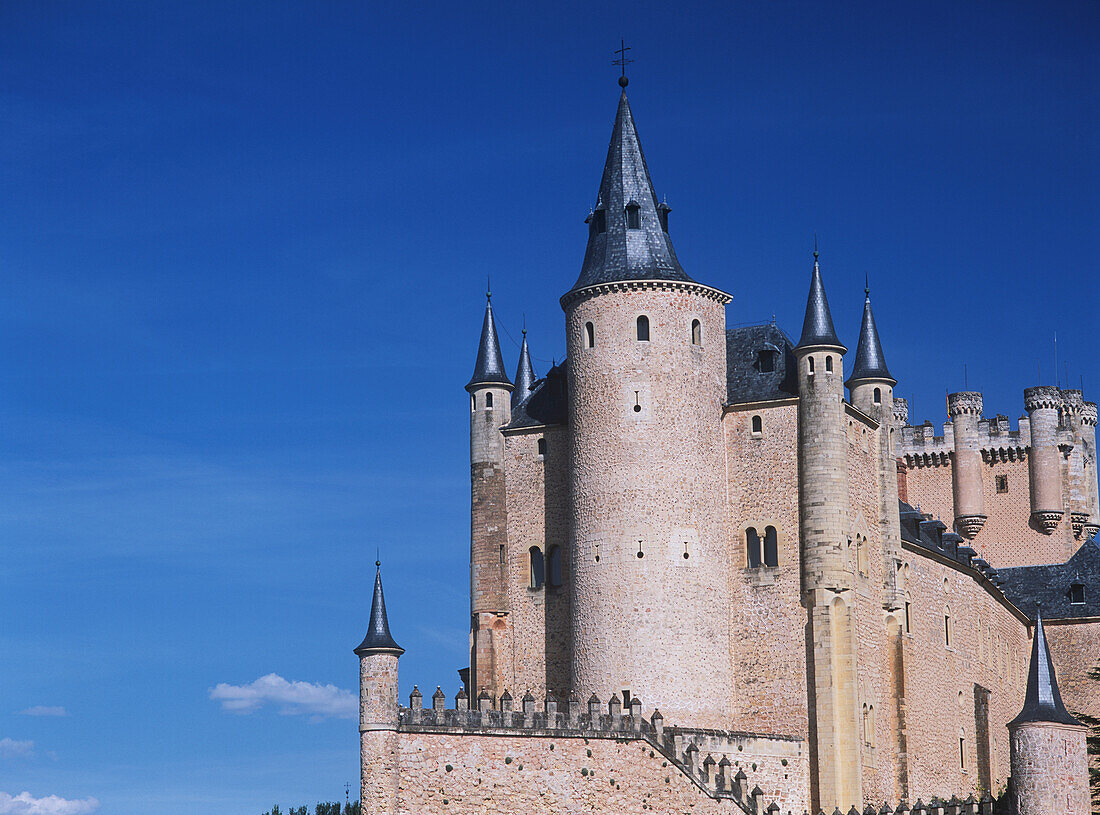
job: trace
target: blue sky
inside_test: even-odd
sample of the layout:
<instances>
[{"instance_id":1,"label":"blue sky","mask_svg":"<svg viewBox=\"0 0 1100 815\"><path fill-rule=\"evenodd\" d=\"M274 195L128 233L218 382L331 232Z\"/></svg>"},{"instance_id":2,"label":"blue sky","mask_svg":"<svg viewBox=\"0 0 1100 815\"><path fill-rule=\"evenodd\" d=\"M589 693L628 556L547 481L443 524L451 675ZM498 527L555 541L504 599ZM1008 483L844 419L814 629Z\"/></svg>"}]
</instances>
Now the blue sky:
<instances>
[{"instance_id":1,"label":"blue sky","mask_svg":"<svg viewBox=\"0 0 1100 815\"><path fill-rule=\"evenodd\" d=\"M855 347L866 271L888 362L916 419L944 420L944 392L969 384L985 391L987 413L1021 414L1023 387L1054 380L1053 333L1058 332L1058 378L1100 396L1096 272L1100 240L1099 6L1094 3L924 3L548 4L14 2L0 11L0 813L259 813L271 806L338 798L357 775L354 648L366 627L375 548L381 548L392 630L404 648L401 689L454 689L466 660L468 524L467 380L473 364L488 275L511 369L524 314L539 373L565 349L559 297L576 279L618 96L611 53L623 36L632 47L630 97L657 191L672 204L671 230L681 263L697 280L731 291L730 324L775 319L798 335L816 230L831 307L842 339Z\"/></svg>"}]
</instances>

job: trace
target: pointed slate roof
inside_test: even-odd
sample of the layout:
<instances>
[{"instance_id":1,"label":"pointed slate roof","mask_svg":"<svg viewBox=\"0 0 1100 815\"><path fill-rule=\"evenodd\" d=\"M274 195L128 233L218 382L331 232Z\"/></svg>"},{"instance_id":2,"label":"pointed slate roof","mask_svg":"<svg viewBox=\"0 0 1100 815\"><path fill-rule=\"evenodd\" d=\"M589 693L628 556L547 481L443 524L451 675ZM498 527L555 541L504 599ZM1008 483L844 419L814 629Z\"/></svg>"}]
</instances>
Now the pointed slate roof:
<instances>
[{"instance_id":1,"label":"pointed slate roof","mask_svg":"<svg viewBox=\"0 0 1100 815\"><path fill-rule=\"evenodd\" d=\"M818 251L814 250L814 263L803 328L800 340L796 348L804 348L816 346L825 346L839 349L843 353L847 351L846 347L840 342L836 334L822 281L818 258Z\"/></svg>"},{"instance_id":2,"label":"pointed slate roof","mask_svg":"<svg viewBox=\"0 0 1100 815\"><path fill-rule=\"evenodd\" d=\"M590 226L588 243L580 276L571 291L599 284L635 280L664 280L693 282L680 265L665 227L670 209L666 204L659 204L650 177L625 90L621 94L595 208L587 220ZM639 229L627 229L627 206L638 206Z\"/></svg>"},{"instance_id":3,"label":"pointed slate roof","mask_svg":"<svg viewBox=\"0 0 1100 815\"><path fill-rule=\"evenodd\" d=\"M511 396L511 402L513 407L518 405L528 398L533 391L537 380L531 360L526 334L526 329L523 329L523 336L515 379L515 387Z\"/></svg>"},{"instance_id":4,"label":"pointed slate roof","mask_svg":"<svg viewBox=\"0 0 1100 815\"><path fill-rule=\"evenodd\" d=\"M488 385L496 385L510 389L512 385L506 374L491 305L491 293L487 293L487 302L475 368L471 379L466 386L466 390L470 391L479 386Z\"/></svg>"},{"instance_id":5,"label":"pointed slate roof","mask_svg":"<svg viewBox=\"0 0 1100 815\"><path fill-rule=\"evenodd\" d=\"M1049 722L1081 726L1081 723L1068 713L1064 706L1057 685L1055 672L1046 641L1041 614L1037 612L1034 636L1023 709L1017 717L1007 724L1011 727L1032 722Z\"/></svg>"},{"instance_id":6,"label":"pointed slate roof","mask_svg":"<svg viewBox=\"0 0 1100 815\"><path fill-rule=\"evenodd\" d=\"M380 573L380 562L376 560L376 576L369 624L367 633L362 642L353 652L362 657L368 653L387 652L399 656L405 651L395 641L390 632L387 617Z\"/></svg>"},{"instance_id":7,"label":"pointed slate roof","mask_svg":"<svg viewBox=\"0 0 1100 815\"><path fill-rule=\"evenodd\" d=\"M865 301L861 328L852 372L846 383L849 387L857 381L870 379L890 381L891 386L898 384L888 370L882 349L873 314L868 290L865 289Z\"/></svg>"}]
</instances>

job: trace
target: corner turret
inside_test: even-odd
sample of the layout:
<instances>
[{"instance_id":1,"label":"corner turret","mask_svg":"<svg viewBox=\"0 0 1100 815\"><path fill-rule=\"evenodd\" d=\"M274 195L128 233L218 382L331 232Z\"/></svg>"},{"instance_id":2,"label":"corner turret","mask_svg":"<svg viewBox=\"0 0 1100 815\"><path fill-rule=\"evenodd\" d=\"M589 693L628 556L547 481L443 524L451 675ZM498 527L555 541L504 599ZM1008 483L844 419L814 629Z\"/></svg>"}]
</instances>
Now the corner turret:
<instances>
[{"instance_id":1,"label":"corner turret","mask_svg":"<svg viewBox=\"0 0 1100 815\"><path fill-rule=\"evenodd\" d=\"M815 245L814 254L814 262L802 333L798 344L795 349L796 353L816 349L837 350L841 355L848 350L839 340L836 334L821 276L818 251Z\"/></svg>"},{"instance_id":2,"label":"corner turret","mask_svg":"<svg viewBox=\"0 0 1100 815\"><path fill-rule=\"evenodd\" d=\"M983 398L980 392L965 391L948 394L948 412L951 420L955 454L952 467L953 483L954 523L957 532L968 539L973 539L984 525L987 519L984 503L983 464L978 426L983 410Z\"/></svg>"},{"instance_id":3,"label":"corner turret","mask_svg":"<svg viewBox=\"0 0 1100 815\"><path fill-rule=\"evenodd\" d=\"M1059 446L1058 432L1063 404L1062 392L1056 386L1038 386L1025 389L1024 396L1025 408L1029 417L1031 444L1028 456L1031 493L1031 520L1033 527L1046 534L1050 534L1059 526L1065 510L1062 484L1063 458Z\"/></svg>"},{"instance_id":4,"label":"corner turret","mask_svg":"<svg viewBox=\"0 0 1100 815\"><path fill-rule=\"evenodd\" d=\"M366 636L354 652L360 659L360 683L361 799L365 812L396 813L398 792L397 741L398 707L398 659L404 652L391 635L387 617L380 573L380 562L376 560L376 573L370 619Z\"/></svg>"},{"instance_id":5,"label":"corner turret","mask_svg":"<svg viewBox=\"0 0 1100 815\"><path fill-rule=\"evenodd\" d=\"M1055 812L1071 815L1087 815L1090 805L1088 783L1086 728L1066 710L1061 698L1045 635L1041 613L1037 612L1024 704L1020 714L1007 724L1010 734L1011 791L1016 815L1037 815Z\"/></svg>"}]
</instances>

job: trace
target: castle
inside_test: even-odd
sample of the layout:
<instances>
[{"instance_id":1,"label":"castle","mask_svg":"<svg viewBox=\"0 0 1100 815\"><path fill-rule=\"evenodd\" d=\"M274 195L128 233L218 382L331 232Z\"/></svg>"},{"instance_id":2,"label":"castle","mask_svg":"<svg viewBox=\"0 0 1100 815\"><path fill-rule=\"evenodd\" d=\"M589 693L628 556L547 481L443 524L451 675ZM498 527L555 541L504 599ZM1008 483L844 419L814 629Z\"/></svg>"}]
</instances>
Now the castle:
<instances>
[{"instance_id":1,"label":"castle","mask_svg":"<svg viewBox=\"0 0 1100 815\"><path fill-rule=\"evenodd\" d=\"M369 813L537 813L991 812L999 792L1018 815L1089 812L1084 728L1069 710L1100 716L1100 686L1085 676L1100 655L1100 559L1096 445L1097 406L1077 391L1037 385L1024 391L1025 417L1014 430L1004 416L985 420L980 392L950 394L948 426L911 425L881 344L868 294L854 354L837 337L815 248L803 328L796 342L774 324L728 329L725 291L695 281L678 262L670 237L669 207L655 195L625 91L625 76L603 174L587 224L588 240L580 277L562 297L568 358L537 378L525 336L514 381L507 374L489 301L469 393L471 460L470 663L452 705L438 688L426 709L417 687L405 707L397 697L397 664L402 650L391 635L378 572L368 633L360 647L362 799Z\"/></svg>"}]
</instances>

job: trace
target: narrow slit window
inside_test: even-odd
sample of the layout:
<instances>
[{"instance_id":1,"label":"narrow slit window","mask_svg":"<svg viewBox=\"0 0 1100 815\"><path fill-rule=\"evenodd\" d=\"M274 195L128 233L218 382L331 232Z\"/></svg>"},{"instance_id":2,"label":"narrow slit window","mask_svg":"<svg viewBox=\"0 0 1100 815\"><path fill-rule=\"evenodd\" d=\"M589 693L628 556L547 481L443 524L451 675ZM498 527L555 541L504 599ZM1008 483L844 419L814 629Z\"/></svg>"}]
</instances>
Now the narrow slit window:
<instances>
[{"instance_id":1,"label":"narrow slit window","mask_svg":"<svg viewBox=\"0 0 1100 815\"><path fill-rule=\"evenodd\" d=\"M764 565L771 567L778 567L778 553L777 530L772 526L766 527L763 545L763 553Z\"/></svg>"},{"instance_id":2,"label":"narrow slit window","mask_svg":"<svg viewBox=\"0 0 1100 815\"><path fill-rule=\"evenodd\" d=\"M531 589L538 589L543 587L545 579L545 565L543 555L541 549L537 546L532 546L529 550L529 576L530 580L529 584Z\"/></svg>"},{"instance_id":3,"label":"narrow slit window","mask_svg":"<svg viewBox=\"0 0 1100 815\"><path fill-rule=\"evenodd\" d=\"M1004 474L995 475L996 492L1000 494L1007 493L1009 492L1008 476Z\"/></svg>"},{"instance_id":4,"label":"narrow slit window","mask_svg":"<svg viewBox=\"0 0 1100 815\"><path fill-rule=\"evenodd\" d=\"M539 438L537 444L537 450L539 458L544 458L546 454L547 450L547 442L545 438Z\"/></svg>"},{"instance_id":5,"label":"narrow slit window","mask_svg":"<svg viewBox=\"0 0 1100 815\"><path fill-rule=\"evenodd\" d=\"M697 346L701 346L701 322L697 319L693 319L691 325L691 343Z\"/></svg>"},{"instance_id":6,"label":"narrow slit window","mask_svg":"<svg viewBox=\"0 0 1100 815\"><path fill-rule=\"evenodd\" d=\"M831 355L827 355L826 358L826 372L833 372L833 359Z\"/></svg>"},{"instance_id":7,"label":"narrow slit window","mask_svg":"<svg viewBox=\"0 0 1100 815\"><path fill-rule=\"evenodd\" d=\"M881 389L876 387L873 392L873 403L877 405L881 404Z\"/></svg>"},{"instance_id":8,"label":"narrow slit window","mask_svg":"<svg viewBox=\"0 0 1100 815\"><path fill-rule=\"evenodd\" d=\"M486 408L493 408L493 394L490 392L486 392L485 403Z\"/></svg>"},{"instance_id":9,"label":"narrow slit window","mask_svg":"<svg viewBox=\"0 0 1100 815\"><path fill-rule=\"evenodd\" d=\"M648 317L645 315L641 315L637 317L636 324L636 337L637 341L649 341L650 337L650 326Z\"/></svg>"},{"instance_id":10,"label":"narrow slit window","mask_svg":"<svg viewBox=\"0 0 1100 815\"><path fill-rule=\"evenodd\" d=\"M747 562L749 568L758 568L761 564L761 541L758 533L755 528L751 527L746 530Z\"/></svg>"},{"instance_id":11,"label":"narrow slit window","mask_svg":"<svg viewBox=\"0 0 1100 815\"><path fill-rule=\"evenodd\" d=\"M809 375L813 375L815 372L815 362L812 356L808 358L808 371Z\"/></svg>"},{"instance_id":12,"label":"narrow slit window","mask_svg":"<svg viewBox=\"0 0 1100 815\"><path fill-rule=\"evenodd\" d=\"M904 613L905 633L911 633L911 602L907 599L904 605Z\"/></svg>"},{"instance_id":13,"label":"narrow slit window","mask_svg":"<svg viewBox=\"0 0 1100 815\"><path fill-rule=\"evenodd\" d=\"M752 417L751 423L752 433L754 435L758 435L762 434L762 416L756 415Z\"/></svg>"},{"instance_id":14,"label":"narrow slit window","mask_svg":"<svg viewBox=\"0 0 1100 815\"><path fill-rule=\"evenodd\" d=\"M949 611L945 608L944 615L944 624L945 644L946 648L951 646L951 620Z\"/></svg>"},{"instance_id":15,"label":"narrow slit window","mask_svg":"<svg viewBox=\"0 0 1100 815\"><path fill-rule=\"evenodd\" d=\"M590 348L594 347L594 324L591 322L586 322L584 329L584 339L586 348Z\"/></svg>"}]
</instances>

